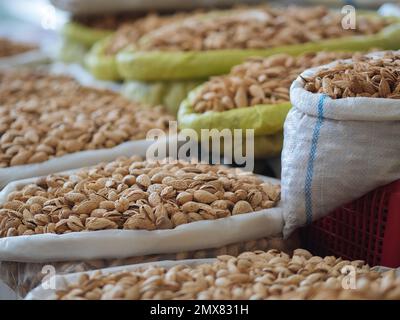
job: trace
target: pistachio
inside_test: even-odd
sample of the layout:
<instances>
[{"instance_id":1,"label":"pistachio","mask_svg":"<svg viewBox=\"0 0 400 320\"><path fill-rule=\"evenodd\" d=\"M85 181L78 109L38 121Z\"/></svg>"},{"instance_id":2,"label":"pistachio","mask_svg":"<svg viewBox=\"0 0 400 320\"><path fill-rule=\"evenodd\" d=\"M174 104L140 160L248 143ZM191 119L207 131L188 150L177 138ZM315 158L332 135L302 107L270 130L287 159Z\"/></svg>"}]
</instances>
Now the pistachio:
<instances>
[{"instance_id":1,"label":"pistachio","mask_svg":"<svg viewBox=\"0 0 400 320\"><path fill-rule=\"evenodd\" d=\"M117 228L117 224L113 222L108 219L104 218L88 218L86 221L86 228L89 230L94 230L111 229L115 229Z\"/></svg>"},{"instance_id":2,"label":"pistachio","mask_svg":"<svg viewBox=\"0 0 400 320\"><path fill-rule=\"evenodd\" d=\"M89 200L81 202L79 205L78 204L75 208L75 212L78 214L89 214L95 209L98 207L98 201Z\"/></svg>"},{"instance_id":3,"label":"pistachio","mask_svg":"<svg viewBox=\"0 0 400 320\"><path fill-rule=\"evenodd\" d=\"M242 201L238 201L234 206L232 212L233 215L246 213L254 211L250 204L246 201L240 200Z\"/></svg>"},{"instance_id":4,"label":"pistachio","mask_svg":"<svg viewBox=\"0 0 400 320\"><path fill-rule=\"evenodd\" d=\"M191 193L183 191L178 194L176 199L178 204L182 205L188 202L193 200L193 195Z\"/></svg>"},{"instance_id":5,"label":"pistachio","mask_svg":"<svg viewBox=\"0 0 400 320\"><path fill-rule=\"evenodd\" d=\"M201 203L204 203L209 204L219 199L213 194L207 191L203 190L196 190L194 193L194 200L195 200Z\"/></svg>"}]
</instances>

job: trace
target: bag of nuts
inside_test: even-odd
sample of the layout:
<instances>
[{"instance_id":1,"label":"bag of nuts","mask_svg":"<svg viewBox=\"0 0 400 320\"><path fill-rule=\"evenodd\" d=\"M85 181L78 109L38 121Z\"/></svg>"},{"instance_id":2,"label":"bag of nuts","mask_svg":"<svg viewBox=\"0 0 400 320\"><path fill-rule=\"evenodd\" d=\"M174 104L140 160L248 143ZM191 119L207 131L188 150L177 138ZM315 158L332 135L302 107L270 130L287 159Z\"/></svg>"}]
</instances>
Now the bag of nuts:
<instances>
[{"instance_id":1,"label":"bag of nuts","mask_svg":"<svg viewBox=\"0 0 400 320\"><path fill-rule=\"evenodd\" d=\"M158 161L142 161L135 157L118 159L112 162L62 174L54 174L40 178L32 178L10 183L0 194L0 261L46 263L51 262L101 259L118 259L155 254L166 254L220 247L226 245L279 235L284 227L281 208L277 207L280 196L280 186L274 184L276 180L262 179L254 175L235 169L198 163Z\"/></svg>"},{"instance_id":2,"label":"bag of nuts","mask_svg":"<svg viewBox=\"0 0 400 320\"><path fill-rule=\"evenodd\" d=\"M328 214L336 208L358 198L377 187L387 184L400 178L400 99L399 69L400 51L375 53L364 56L357 55L351 60L345 60L305 71L292 85L290 94L293 107L287 117L284 127L284 145L282 155L282 195L285 223L284 234L288 235L296 228L309 223L318 218Z\"/></svg>"},{"instance_id":3,"label":"bag of nuts","mask_svg":"<svg viewBox=\"0 0 400 320\"><path fill-rule=\"evenodd\" d=\"M288 54L279 54L266 58L251 58L242 64L234 67L228 75L215 77L189 93L188 98L181 103L178 115L180 129L190 128L195 130L200 134L203 128L222 130L228 128L232 130L237 129L254 129L255 140L254 147L256 157L269 157L279 154L282 148L283 138L282 130L284 121L291 106L289 96L290 85L301 72L308 68L325 64L338 59L349 58L353 55L349 52L327 52L323 51L316 53L307 53L296 57Z\"/></svg>"},{"instance_id":4,"label":"bag of nuts","mask_svg":"<svg viewBox=\"0 0 400 320\"><path fill-rule=\"evenodd\" d=\"M397 49L400 29L396 19L370 14L357 16L356 28L344 29L342 25L343 15L321 6L310 8L303 8L294 6L284 7L275 7L260 6L254 7L237 8L196 15L162 26L145 34L136 42L122 48L116 53L116 63L119 74L124 79L144 81L160 81L205 79L211 76L228 73L232 67L243 62L246 58L254 56L268 56L278 53L300 54L306 52L316 52L322 50L336 51L341 49L355 51L378 47L384 49Z\"/></svg>"},{"instance_id":5,"label":"bag of nuts","mask_svg":"<svg viewBox=\"0 0 400 320\"><path fill-rule=\"evenodd\" d=\"M131 102L112 91L96 89L83 86L71 78L60 75L53 75L43 72L23 70L0 71L0 189L10 181L52 173L95 164L104 161L108 161L122 155L129 156L133 154L144 155L152 141L144 139L150 129L157 128L166 131L172 118L162 107L148 108Z\"/></svg>"},{"instance_id":6,"label":"bag of nuts","mask_svg":"<svg viewBox=\"0 0 400 320\"><path fill-rule=\"evenodd\" d=\"M281 235L275 237L269 237L236 243L231 244L217 248L208 248L201 250L189 251L176 253L145 255L116 259L106 259L63 261L39 262L30 262L0 261L0 285L2 281L14 292L14 296L25 297L27 293L37 286L45 281L48 275L49 267L58 275L127 265L134 264L167 260L197 259L214 258L220 255L231 255L236 256L243 252L248 251L276 249L288 253L299 247L300 243L299 238L295 236L285 240ZM3 299L0 289L0 299Z\"/></svg>"},{"instance_id":7,"label":"bag of nuts","mask_svg":"<svg viewBox=\"0 0 400 320\"><path fill-rule=\"evenodd\" d=\"M295 249L291 255L277 250L244 252L237 256L222 255L214 259L204 259L156 262L70 274L54 277L54 287L50 289L40 285L27 295L26 300L48 299L71 300L77 299L92 300L106 300L121 299L130 300L151 299L162 300L177 299L182 300L193 299L198 300L225 299L229 300L292 299L327 299L331 300L344 299L400 299L400 283L399 270L393 269L382 271L371 268L362 261L348 261L331 256L324 257L314 256L304 249ZM344 287L345 277L354 276L354 287ZM342 268L354 269L354 273L347 275Z\"/></svg>"},{"instance_id":8,"label":"bag of nuts","mask_svg":"<svg viewBox=\"0 0 400 320\"><path fill-rule=\"evenodd\" d=\"M121 78L128 81L125 92L129 98L141 102L152 101L166 105L174 116L180 102L184 99L194 83L206 81L210 76L228 73L230 68L242 62L247 58L253 56L268 56L283 52L294 54L323 50L364 50L374 47L389 49L397 48L395 39L400 29L394 26L386 29L394 20L380 17L357 17L359 23L356 30L344 30L341 25L341 16L322 7L307 9L295 7L285 8L270 8L266 6L250 6L225 10L217 10L183 13L167 16L148 16L133 23L123 25L110 37L95 44L86 58L86 64L92 74L103 80Z\"/></svg>"}]
</instances>

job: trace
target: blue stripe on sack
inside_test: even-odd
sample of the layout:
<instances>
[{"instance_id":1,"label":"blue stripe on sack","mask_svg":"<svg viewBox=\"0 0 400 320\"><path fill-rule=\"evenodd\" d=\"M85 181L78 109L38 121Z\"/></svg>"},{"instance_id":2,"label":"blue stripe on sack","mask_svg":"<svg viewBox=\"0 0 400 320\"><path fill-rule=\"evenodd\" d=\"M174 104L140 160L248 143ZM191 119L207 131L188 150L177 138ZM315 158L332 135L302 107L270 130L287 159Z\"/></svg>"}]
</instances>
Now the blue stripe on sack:
<instances>
[{"instance_id":1,"label":"blue stripe on sack","mask_svg":"<svg viewBox=\"0 0 400 320\"><path fill-rule=\"evenodd\" d=\"M312 186L314 166L315 158L316 158L317 146L321 128L323 124L324 118L324 112L323 107L326 96L324 94L320 99L317 106L318 115L316 123L314 129L312 139L310 152L307 167L305 183L305 200L306 222L307 224L311 223L313 215L312 208Z\"/></svg>"}]
</instances>

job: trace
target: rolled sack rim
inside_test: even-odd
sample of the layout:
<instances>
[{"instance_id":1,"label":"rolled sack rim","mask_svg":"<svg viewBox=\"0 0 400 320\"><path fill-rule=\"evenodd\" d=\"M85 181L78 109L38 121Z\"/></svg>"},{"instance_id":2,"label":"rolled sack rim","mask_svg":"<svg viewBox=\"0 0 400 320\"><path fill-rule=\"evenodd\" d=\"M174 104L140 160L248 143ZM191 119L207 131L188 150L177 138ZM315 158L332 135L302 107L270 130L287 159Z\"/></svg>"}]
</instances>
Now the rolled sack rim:
<instances>
[{"instance_id":1,"label":"rolled sack rim","mask_svg":"<svg viewBox=\"0 0 400 320\"><path fill-rule=\"evenodd\" d=\"M301 77L311 77L319 70L331 67L339 63L350 63L352 59L344 60L340 59L325 65L305 70L292 84L290 90L290 96L292 107L308 115L316 117L322 117L328 119L344 121L400 121L400 99L379 98L359 97L351 97L338 99L334 99L322 93L314 93L307 91L304 87L304 82ZM385 53L382 51L365 55L378 58ZM400 51L392 51L400 54ZM323 107L323 114L320 112Z\"/></svg>"},{"instance_id":2,"label":"rolled sack rim","mask_svg":"<svg viewBox=\"0 0 400 320\"><path fill-rule=\"evenodd\" d=\"M78 22L73 21L69 21L61 28L61 32L62 36L70 40L72 40L87 46L92 46L96 42L112 34L111 30L95 28L91 28L84 25Z\"/></svg>"},{"instance_id":3,"label":"rolled sack rim","mask_svg":"<svg viewBox=\"0 0 400 320\"><path fill-rule=\"evenodd\" d=\"M120 74L124 79L148 81L157 80L172 80L197 79L227 73L233 66L242 62L247 58L254 56L259 56L266 57L284 52L295 56L301 54L309 52L315 52L323 50L332 51L361 51L376 47L383 49L398 49L397 43L400 39L400 24L397 19L394 22L375 34L371 35L360 35L329 39L292 45L288 45L262 49L228 49L197 51L178 51L174 52L170 51L152 50L147 51L137 50L131 45L119 51L116 55L117 66Z\"/></svg>"}]
</instances>

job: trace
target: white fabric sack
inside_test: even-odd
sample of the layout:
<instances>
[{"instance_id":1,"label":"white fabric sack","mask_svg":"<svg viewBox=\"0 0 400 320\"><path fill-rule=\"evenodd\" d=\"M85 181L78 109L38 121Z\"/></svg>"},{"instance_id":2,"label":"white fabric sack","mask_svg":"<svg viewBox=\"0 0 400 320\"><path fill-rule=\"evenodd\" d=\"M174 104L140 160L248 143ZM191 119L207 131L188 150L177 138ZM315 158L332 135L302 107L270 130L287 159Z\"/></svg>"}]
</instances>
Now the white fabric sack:
<instances>
[{"instance_id":1,"label":"white fabric sack","mask_svg":"<svg viewBox=\"0 0 400 320\"><path fill-rule=\"evenodd\" d=\"M306 91L303 87L303 82L299 76L291 86L290 94L292 106L284 125L284 143L282 155L282 198L285 222L284 233L286 237L295 229L311 222L328 214L336 208L358 198L372 190L400 178L400 100L392 99L358 97L356 98L333 99L322 94L316 94ZM303 76L311 76L320 67L304 71Z\"/></svg>"},{"instance_id":2,"label":"white fabric sack","mask_svg":"<svg viewBox=\"0 0 400 320\"><path fill-rule=\"evenodd\" d=\"M25 178L42 176L52 173L94 165L104 161L110 161L120 156L130 156L134 155L145 156L147 149L154 141L152 140L138 140L125 142L115 147L107 149L89 150L77 152L58 157L39 163L0 168L0 189L4 187L9 182Z\"/></svg>"},{"instance_id":3,"label":"white fabric sack","mask_svg":"<svg viewBox=\"0 0 400 320\"><path fill-rule=\"evenodd\" d=\"M99 270L92 270L94 271L72 273L65 275L56 275L54 279L55 281L55 289L50 289L40 285L28 293L24 300L54 300L56 297L56 291L66 289L68 284L77 282L80 276L85 273L91 275ZM153 262L130 265L108 268L100 269L103 274L107 274L119 272L128 272L133 271L151 266L164 267L168 269L174 266L183 264L189 266L194 266L207 263L209 264L214 262L217 260L214 258L207 259L200 259L174 260L166 260L157 262Z\"/></svg>"},{"instance_id":4,"label":"white fabric sack","mask_svg":"<svg viewBox=\"0 0 400 320\"><path fill-rule=\"evenodd\" d=\"M88 232L73 232L65 234L43 234L0 238L0 261L35 262L69 261L82 260L124 258L136 256L155 254L174 253L219 247L234 243L262 238L281 234L283 226L282 208L278 207L266 209L253 213L237 215L215 220L193 222L179 226L173 229L148 231L144 230L107 230ZM9 193L24 185L33 182L36 178L12 182L0 192L0 206L6 200ZM271 178L263 178L273 183L279 183L279 181Z\"/></svg>"}]
</instances>

